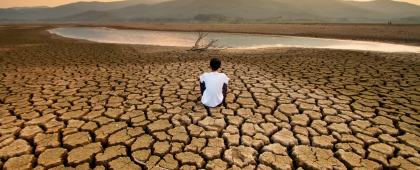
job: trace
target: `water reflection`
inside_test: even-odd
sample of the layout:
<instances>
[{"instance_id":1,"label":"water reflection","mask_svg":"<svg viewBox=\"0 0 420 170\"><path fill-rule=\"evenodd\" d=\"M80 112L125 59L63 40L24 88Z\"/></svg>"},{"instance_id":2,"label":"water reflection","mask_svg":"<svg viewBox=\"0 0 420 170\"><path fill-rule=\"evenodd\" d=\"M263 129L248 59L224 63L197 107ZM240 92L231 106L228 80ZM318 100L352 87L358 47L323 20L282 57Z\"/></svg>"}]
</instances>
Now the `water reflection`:
<instances>
[{"instance_id":1,"label":"water reflection","mask_svg":"<svg viewBox=\"0 0 420 170\"><path fill-rule=\"evenodd\" d=\"M325 39L315 38L293 37L282 37L266 36L250 35L228 34L224 34L210 33L207 39L208 40L212 38L219 39L218 45L223 45L235 49L249 49L273 47L298 47L317 48L342 49L372 51L395 52L420 52L420 47L382 43L358 41ZM62 28L51 30L49 32L66 37L89 40L98 42L107 43L134 44L168 46L189 47L193 46L197 38L197 33L179 32L144 31L142 30L119 30L94 27L96 28Z\"/></svg>"}]
</instances>

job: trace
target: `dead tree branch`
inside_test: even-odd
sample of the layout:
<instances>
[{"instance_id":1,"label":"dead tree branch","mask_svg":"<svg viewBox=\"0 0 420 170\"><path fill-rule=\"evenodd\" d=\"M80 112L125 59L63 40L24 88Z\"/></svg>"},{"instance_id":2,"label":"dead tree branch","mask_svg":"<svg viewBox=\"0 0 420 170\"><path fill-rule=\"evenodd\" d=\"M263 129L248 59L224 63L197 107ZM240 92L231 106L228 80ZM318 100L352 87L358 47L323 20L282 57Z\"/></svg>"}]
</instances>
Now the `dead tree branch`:
<instances>
[{"instance_id":1,"label":"dead tree branch","mask_svg":"<svg viewBox=\"0 0 420 170\"><path fill-rule=\"evenodd\" d=\"M199 35L197 41L196 41L194 46L189 50L187 51L205 51L212 50L217 51L223 48L225 47L223 46L219 46L217 45L218 39L211 39L210 42L206 43L207 42L203 42L203 39L208 36L208 33L205 33L200 30Z\"/></svg>"}]
</instances>

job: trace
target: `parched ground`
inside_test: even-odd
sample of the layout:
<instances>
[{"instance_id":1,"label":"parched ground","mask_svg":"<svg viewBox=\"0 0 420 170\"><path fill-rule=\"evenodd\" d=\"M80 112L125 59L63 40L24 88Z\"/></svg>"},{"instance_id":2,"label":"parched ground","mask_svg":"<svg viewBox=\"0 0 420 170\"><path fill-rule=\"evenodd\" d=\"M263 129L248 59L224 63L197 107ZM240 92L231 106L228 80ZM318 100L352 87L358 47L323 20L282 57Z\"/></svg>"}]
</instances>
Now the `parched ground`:
<instances>
[{"instance_id":1,"label":"parched ground","mask_svg":"<svg viewBox=\"0 0 420 170\"><path fill-rule=\"evenodd\" d=\"M367 53L352 51L294 48L265 49L261 50L234 50L206 53L188 52L182 49L129 45L101 44L63 38L47 34L45 30L50 27L36 27L23 29L19 26L0 27L0 156L2 169L161 169L318 169L420 169L420 54L396 53ZM200 102L199 82L194 78L208 71L208 61L216 56L223 61L221 72L226 74L234 81L229 84L226 104L217 108L205 108Z\"/></svg>"}]
</instances>

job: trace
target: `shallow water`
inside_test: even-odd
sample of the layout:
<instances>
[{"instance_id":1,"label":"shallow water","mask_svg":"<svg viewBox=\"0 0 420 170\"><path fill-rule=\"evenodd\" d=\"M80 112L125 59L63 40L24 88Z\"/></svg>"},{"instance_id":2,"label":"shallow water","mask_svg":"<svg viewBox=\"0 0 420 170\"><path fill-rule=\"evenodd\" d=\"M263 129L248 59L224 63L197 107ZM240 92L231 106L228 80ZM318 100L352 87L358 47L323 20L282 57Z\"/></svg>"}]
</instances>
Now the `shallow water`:
<instances>
[{"instance_id":1,"label":"shallow water","mask_svg":"<svg viewBox=\"0 0 420 170\"><path fill-rule=\"evenodd\" d=\"M285 37L269 36L253 35L231 34L209 33L208 37L204 40L208 41L213 38L219 40L217 44L234 49L250 49L274 47L297 47L314 48L337 49L359 50L368 51L397 52L411 52L420 53L420 47L394 44L361 41L341 40L315 38L293 37ZM70 38L84 39L97 42L106 43L133 44L167 46L192 47L195 43L198 37L198 33L184 32L171 32L155 31L133 30L118 30L106 28L94 27L88 28L62 28L50 30L51 33Z\"/></svg>"}]
</instances>

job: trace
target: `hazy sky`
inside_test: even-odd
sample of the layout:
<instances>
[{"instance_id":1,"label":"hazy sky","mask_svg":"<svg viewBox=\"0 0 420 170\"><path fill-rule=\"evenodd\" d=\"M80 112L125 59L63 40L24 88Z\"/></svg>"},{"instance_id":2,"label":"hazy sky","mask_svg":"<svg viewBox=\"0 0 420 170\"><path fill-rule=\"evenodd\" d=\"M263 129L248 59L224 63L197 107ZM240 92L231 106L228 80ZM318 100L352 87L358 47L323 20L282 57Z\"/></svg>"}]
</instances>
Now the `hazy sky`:
<instances>
[{"instance_id":1,"label":"hazy sky","mask_svg":"<svg viewBox=\"0 0 420 170\"><path fill-rule=\"evenodd\" d=\"M18 7L22 7L41 6L48 6L52 7L66 4L74 2L83 1L93 1L91 0L0 0L0 8ZM420 5L420 0L397 0L395 1L400 1L407 2L415 4ZM106 2L115 1L120 1L118 0L95 0L98 1ZM368 0L357 0L360 1L370 1Z\"/></svg>"}]
</instances>

